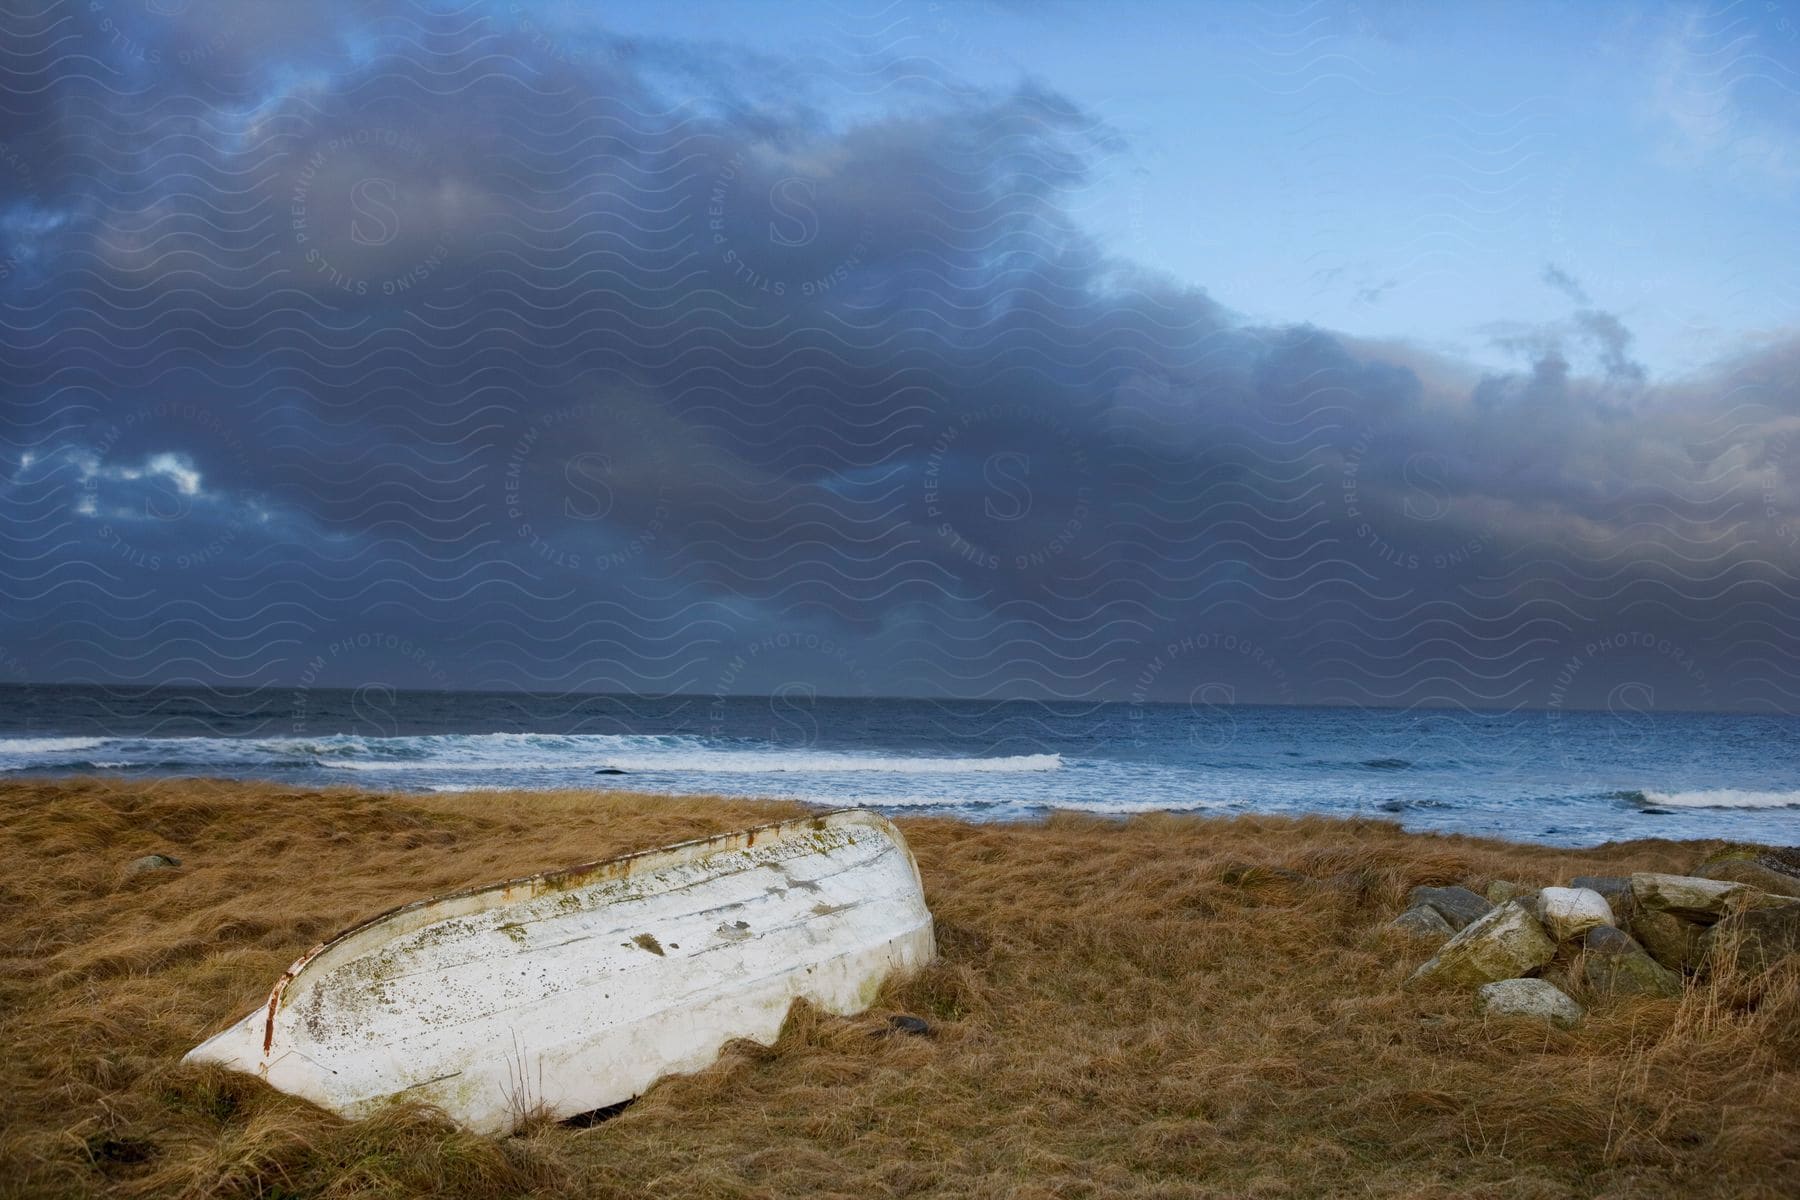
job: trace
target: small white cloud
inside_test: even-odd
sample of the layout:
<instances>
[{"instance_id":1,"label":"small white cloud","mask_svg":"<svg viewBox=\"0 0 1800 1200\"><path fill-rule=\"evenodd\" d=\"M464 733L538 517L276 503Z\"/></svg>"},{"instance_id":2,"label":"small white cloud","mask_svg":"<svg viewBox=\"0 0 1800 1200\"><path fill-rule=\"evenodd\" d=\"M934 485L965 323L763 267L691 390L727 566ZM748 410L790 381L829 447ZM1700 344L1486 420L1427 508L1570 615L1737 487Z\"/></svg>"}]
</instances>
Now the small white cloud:
<instances>
[{"instance_id":1,"label":"small white cloud","mask_svg":"<svg viewBox=\"0 0 1800 1200\"><path fill-rule=\"evenodd\" d=\"M200 494L201 477L186 456L165 453L152 456L145 463L145 472L163 476L171 480L182 494L192 496Z\"/></svg>"},{"instance_id":2,"label":"small white cloud","mask_svg":"<svg viewBox=\"0 0 1800 1200\"><path fill-rule=\"evenodd\" d=\"M139 514L169 518L169 512L145 508L146 504L159 503L148 500L113 504L112 500L125 500L121 494L106 488L107 484L141 484L147 481L159 481L158 486L171 486L176 494L210 503L229 502L226 498L204 492L202 475L189 455L179 452L160 452L149 455L136 465L109 464L87 449L77 448L69 452L68 459L74 466L87 492L75 509L84 516L100 516L96 495L108 501L108 512L119 519L128 520ZM160 502L165 509L169 500Z\"/></svg>"}]
</instances>

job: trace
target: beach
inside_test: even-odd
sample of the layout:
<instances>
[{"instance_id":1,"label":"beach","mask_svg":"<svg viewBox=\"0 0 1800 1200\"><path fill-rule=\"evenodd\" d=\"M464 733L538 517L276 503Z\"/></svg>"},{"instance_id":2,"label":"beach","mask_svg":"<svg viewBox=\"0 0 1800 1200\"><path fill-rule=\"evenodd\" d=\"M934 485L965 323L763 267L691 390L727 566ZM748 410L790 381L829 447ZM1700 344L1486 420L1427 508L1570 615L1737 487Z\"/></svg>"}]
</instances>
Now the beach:
<instances>
[{"instance_id":1,"label":"beach","mask_svg":"<svg viewBox=\"0 0 1800 1200\"><path fill-rule=\"evenodd\" d=\"M439 893L805 812L792 802L591 791L412 794L173 778L8 781L0 790L5 860L0 1017L0 1195L877 1196L1785 1196L1800 1165L1800 987L1789 973L1747 989L1730 980L1691 984L1679 999L1583 997L1589 1014L1574 1030L1477 1016L1465 991L1402 988L1422 954L1389 926L1416 884L1559 883L1578 875L1687 871L1717 843L1652 839L1575 849L1406 831L1389 819L1322 817L1056 814L1044 821L972 824L944 816L900 817L936 921L939 960L852 1018L795 1010L775 1047L736 1044L709 1070L667 1079L604 1122L540 1123L499 1140L466 1133L431 1112L400 1106L348 1123L242 1075L179 1064L182 1053L258 1004L287 965L321 938L387 907ZM175 868L132 873L128 864L151 853L181 860ZM927 1021L927 1037L891 1036L891 1016Z\"/></svg>"}]
</instances>

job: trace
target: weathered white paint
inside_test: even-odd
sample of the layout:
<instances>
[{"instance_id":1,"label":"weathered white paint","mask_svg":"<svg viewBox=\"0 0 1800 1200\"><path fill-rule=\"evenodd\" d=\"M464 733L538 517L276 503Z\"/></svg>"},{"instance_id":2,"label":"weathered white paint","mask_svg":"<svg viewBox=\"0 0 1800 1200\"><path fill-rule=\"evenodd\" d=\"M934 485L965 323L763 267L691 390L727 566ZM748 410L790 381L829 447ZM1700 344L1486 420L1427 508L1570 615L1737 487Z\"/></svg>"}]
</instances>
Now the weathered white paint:
<instances>
[{"instance_id":1,"label":"weathered white paint","mask_svg":"<svg viewBox=\"0 0 1800 1200\"><path fill-rule=\"evenodd\" d=\"M564 1117L630 1099L663 1075L702 1068L733 1038L773 1042L793 1000L803 997L838 1015L862 1011L888 975L922 966L934 953L932 926L916 865L898 830L877 814L850 810L808 817L409 904L352 928L302 956L275 986L266 1005L190 1052L186 1058L259 1074L276 1087L353 1118L393 1095L432 1103L479 1132L501 1132L534 1107Z\"/></svg>"}]
</instances>

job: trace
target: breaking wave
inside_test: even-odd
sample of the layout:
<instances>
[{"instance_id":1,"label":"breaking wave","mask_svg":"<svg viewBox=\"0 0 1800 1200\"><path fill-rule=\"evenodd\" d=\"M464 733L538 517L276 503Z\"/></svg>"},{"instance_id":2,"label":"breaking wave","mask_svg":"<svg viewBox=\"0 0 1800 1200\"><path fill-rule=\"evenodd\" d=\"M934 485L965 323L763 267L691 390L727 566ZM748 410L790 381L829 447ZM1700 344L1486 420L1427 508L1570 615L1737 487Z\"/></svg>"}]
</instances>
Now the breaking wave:
<instances>
[{"instance_id":1,"label":"breaking wave","mask_svg":"<svg viewBox=\"0 0 1800 1200\"><path fill-rule=\"evenodd\" d=\"M76 752L95 748L101 745L106 739L88 737L13 737L0 739L0 755L11 756L30 756Z\"/></svg>"},{"instance_id":2,"label":"breaking wave","mask_svg":"<svg viewBox=\"0 0 1800 1200\"><path fill-rule=\"evenodd\" d=\"M1669 792L1648 790L1623 793L1627 798L1656 807L1688 808L1800 808L1800 791L1759 791L1727 788L1689 791Z\"/></svg>"},{"instance_id":3,"label":"breaking wave","mask_svg":"<svg viewBox=\"0 0 1800 1200\"><path fill-rule=\"evenodd\" d=\"M416 761L328 761L322 764L333 769L356 771L414 770L423 765L445 770L482 770L500 766L529 769L608 768L628 773L810 774L856 772L874 772L896 774L952 774L1057 770L1063 766L1060 754L1044 754L973 758L904 756L822 752L773 748L752 750L712 749L674 750L667 752L600 752L575 764L566 759L442 760L422 764Z\"/></svg>"},{"instance_id":4,"label":"breaking wave","mask_svg":"<svg viewBox=\"0 0 1800 1200\"><path fill-rule=\"evenodd\" d=\"M985 757L959 757L823 751L808 747L718 742L694 735L481 733L381 737L334 735L317 737L17 738L0 740L0 771L67 771L148 769L197 771L250 768L278 771L304 769L356 772L569 772L585 774L605 769L626 773L741 774L830 774L847 772L939 775L1060 770L1064 762L1056 753Z\"/></svg>"}]
</instances>

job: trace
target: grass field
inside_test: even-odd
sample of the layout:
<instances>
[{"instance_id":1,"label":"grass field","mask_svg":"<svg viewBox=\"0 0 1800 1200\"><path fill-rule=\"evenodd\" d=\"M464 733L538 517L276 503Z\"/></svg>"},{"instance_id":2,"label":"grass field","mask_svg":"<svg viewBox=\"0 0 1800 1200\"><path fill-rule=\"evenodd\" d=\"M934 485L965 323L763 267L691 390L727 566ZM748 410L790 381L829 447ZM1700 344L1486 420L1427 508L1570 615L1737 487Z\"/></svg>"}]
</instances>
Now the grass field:
<instances>
[{"instance_id":1,"label":"grass field","mask_svg":"<svg viewBox=\"0 0 1800 1200\"><path fill-rule=\"evenodd\" d=\"M1040 825L972 825L938 819L902 820L936 917L941 962L849 1020L796 1010L775 1048L736 1043L713 1069L664 1081L612 1119L586 1128L544 1123L502 1140L467 1135L428 1111L397 1108L353 1124L228 1072L179 1066L183 1052L257 1004L292 958L342 926L406 899L773 819L797 808L749 801L606 794L403 796L199 781L81 782L0 786L0 1195L873 1197L910 1195L1009 1196L1791 1197L1800 1193L1800 983L1793 969L1694 985L1682 1000L1597 1000L1574 1031L1480 1019L1465 994L1400 991L1422 951L1384 929L1411 885L1690 868L1707 844L1642 842L1578 851L1402 833L1394 824L1317 819L1142 817L1123 824L1063 816ZM126 863L152 851L181 857L182 869L128 876ZM931 1037L879 1036L895 1012L928 1018Z\"/></svg>"}]
</instances>

